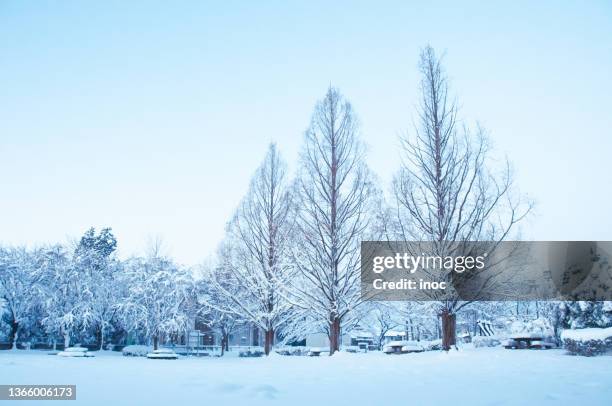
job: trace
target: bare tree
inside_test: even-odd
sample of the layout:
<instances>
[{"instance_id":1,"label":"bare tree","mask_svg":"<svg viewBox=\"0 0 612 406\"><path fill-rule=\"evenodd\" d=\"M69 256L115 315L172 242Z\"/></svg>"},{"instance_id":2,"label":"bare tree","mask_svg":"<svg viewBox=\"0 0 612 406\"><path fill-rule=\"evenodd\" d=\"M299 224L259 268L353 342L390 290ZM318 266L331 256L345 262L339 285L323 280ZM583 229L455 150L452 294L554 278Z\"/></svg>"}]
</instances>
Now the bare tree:
<instances>
[{"instance_id":1,"label":"bare tree","mask_svg":"<svg viewBox=\"0 0 612 406\"><path fill-rule=\"evenodd\" d=\"M282 160L275 144L271 144L264 160L252 179L249 190L228 227L228 241L232 246L231 255L226 255L221 264L231 279L239 288L237 293L235 289L228 290L226 284L216 278L212 279L213 287L226 296L225 311L241 315L264 331L264 352L268 355L274 343L275 331L286 322L289 305L278 292L290 276L287 258L289 254L289 239L293 228L294 218L293 205L288 181L286 164Z\"/></svg>"},{"instance_id":2,"label":"bare tree","mask_svg":"<svg viewBox=\"0 0 612 406\"><path fill-rule=\"evenodd\" d=\"M361 303L359 284L360 274L359 252L361 240L369 225L369 205L373 192L369 171L364 163L364 150L358 135L358 123L350 103L344 99L338 90L330 87L323 100L317 103L311 122L305 136L305 143L301 156L301 171L297 183L299 198L298 233L299 244L295 252L295 263L301 277L292 284L298 305L309 312L322 323L323 330L327 332L330 343L330 355L339 349L342 323L347 323L352 310Z\"/></svg>"},{"instance_id":3,"label":"bare tree","mask_svg":"<svg viewBox=\"0 0 612 406\"><path fill-rule=\"evenodd\" d=\"M420 86L421 100L418 109L418 120L415 126L415 138L402 137L403 162L394 180L393 189L397 204L398 232L403 241L430 241L436 248L436 255L454 255L459 247L466 247L461 242L482 240L493 241L493 250L496 243L506 239L513 228L530 210L531 204L524 205L512 196L512 179L510 167L507 163L501 174L495 174L487 168L488 138L479 126L473 135L468 128L458 127L457 108L448 93L448 81L439 59L432 48L428 46L422 50L420 58L420 70L422 77ZM456 295L439 298L439 315L442 320L443 349L448 349L455 344L455 313L467 304Z\"/></svg>"},{"instance_id":4,"label":"bare tree","mask_svg":"<svg viewBox=\"0 0 612 406\"><path fill-rule=\"evenodd\" d=\"M232 289L233 282L229 279L225 279L223 292L214 288L214 284L210 283L212 277L219 278L210 274L219 271L207 266L205 269L204 279L197 281L195 285L195 312L198 319L216 333L220 338L220 354L222 357L229 348L229 340L230 336L243 322L240 316L232 312L218 309L225 307L224 302L231 306L231 301L224 293Z\"/></svg>"},{"instance_id":5,"label":"bare tree","mask_svg":"<svg viewBox=\"0 0 612 406\"><path fill-rule=\"evenodd\" d=\"M385 338L389 332L401 326L401 314L398 310L398 306L394 303L371 301L361 307L361 309L364 315L362 320L360 320L360 326L365 326L376 340L377 347L382 350L385 343Z\"/></svg>"}]
</instances>

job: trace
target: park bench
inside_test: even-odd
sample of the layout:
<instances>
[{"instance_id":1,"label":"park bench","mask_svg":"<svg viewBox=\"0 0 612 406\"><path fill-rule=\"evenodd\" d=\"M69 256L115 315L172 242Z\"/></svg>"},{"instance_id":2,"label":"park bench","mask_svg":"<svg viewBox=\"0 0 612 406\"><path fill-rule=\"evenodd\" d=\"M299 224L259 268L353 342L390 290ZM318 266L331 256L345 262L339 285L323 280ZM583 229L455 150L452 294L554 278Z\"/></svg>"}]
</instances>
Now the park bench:
<instances>
[{"instance_id":1,"label":"park bench","mask_svg":"<svg viewBox=\"0 0 612 406\"><path fill-rule=\"evenodd\" d=\"M539 349L549 349L554 347L555 346L553 343L542 340L535 340L531 342L530 347L530 348Z\"/></svg>"},{"instance_id":2,"label":"park bench","mask_svg":"<svg viewBox=\"0 0 612 406\"><path fill-rule=\"evenodd\" d=\"M178 355L172 350L171 349L167 349L161 348L163 349L158 349L153 351L153 352L148 353L146 357L150 359L173 360L178 359Z\"/></svg>"},{"instance_id":3,"label":"park bench","mask_svg":"<svg viewBox=\"0 0 612 406\"><path fill-rule=\"evenodd\" d=\"M511 338L507 340L504 344L504 348L509 349L546 349L553 348L554 344L545 340L543 337L535 336L522 335L518 335Z\"/></svg>"},{"instance_id":4,"label":"park bench","mask_svg":"<svg viewBox=\"0 0 612 406\"><path fill-rule=\"evenodd\" d=\"M424 347L420 343L412 341L393 341L388 343L383 346L383 352L386 354L402 354L420 352L424 352Z\"/></svg>"},{"instance_id":5,"label":"park bench","mask_svg":"<svg viewBox=\"0 0 612 406\"><path fill-rule=\"evenodd\" d=\"M88 354L88 349L84 347L71 347L67 348L63 351L57 353L58 356L63 357L94 357L94 355L89 353Z\"/></svg>"},{"instance_id":6,"label":"park bench","mask_svg":"<svg viewBox=\"0 0 612 406\"><path fill-rule=\"evenodd\" d=\"M328 349L315 347L311 347L313 348L310 348L307 355L310 356L320 356L321 354L321 353L325 352L329 353L330 350Z\"/></svg>"}]
</instances>

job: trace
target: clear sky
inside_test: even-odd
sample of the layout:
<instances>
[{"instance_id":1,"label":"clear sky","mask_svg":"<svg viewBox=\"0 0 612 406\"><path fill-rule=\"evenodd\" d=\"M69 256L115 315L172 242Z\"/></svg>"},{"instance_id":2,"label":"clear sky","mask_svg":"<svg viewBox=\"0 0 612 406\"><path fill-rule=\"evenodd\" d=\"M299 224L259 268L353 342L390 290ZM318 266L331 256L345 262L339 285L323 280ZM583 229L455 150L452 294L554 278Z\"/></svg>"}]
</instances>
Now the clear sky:
<instances>
[{"instance_id":1,"label":"clear sky","mask_svg":"<svg viewBox=\"0 0 612 406\"><path fill-rule=\"evenodd\" d=\"M369 146L368 162L387 190L392 174L398 168L397 136L411 129L417 97L419 49L428 43L447 55L445 61L465 124L482 123L489 131L498 157L508 156L515 168L518 187L537 202L536 215L522 228L525 239L612 240L612 108L612 3L607 1L561 2L436 2L244 1L193 2L113 1L4 1L0 1L0 242L6 244L36 244L77 238L90 226L111 226L117 235L122 256L143 253L147 239L162 235L169 253L185 264L195 264L214 252L226 222L240 200L270 141L275 140L293 170L314 103L332 83L351 100L361 120L363 139Z\"/></svg>"}]
</instances>

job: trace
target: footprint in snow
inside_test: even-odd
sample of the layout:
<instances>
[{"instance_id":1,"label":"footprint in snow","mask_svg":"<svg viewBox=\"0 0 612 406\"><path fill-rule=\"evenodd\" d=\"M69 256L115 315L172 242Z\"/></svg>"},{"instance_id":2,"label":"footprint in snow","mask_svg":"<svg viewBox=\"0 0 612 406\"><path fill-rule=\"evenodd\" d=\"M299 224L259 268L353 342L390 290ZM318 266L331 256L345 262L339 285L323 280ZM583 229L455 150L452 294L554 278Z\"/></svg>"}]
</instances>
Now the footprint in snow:
<instances>
[{"instance_id":1,"label":"footprint in snow","mask_svg":"<svg viewBox=\"0 0 612 406\"><path fill-rule=\"evenodd\" d=\"M259 385L253 388L254 395L258 395L268 399L274 399L277 395L279 392L274 386L268 385Z\"/></svg>"},{"instance_id":2,"label":"footprint in snow","mask_svg":"<svg viewBox=\"0 0 612 406\"><path fill-rule=\"evenodd\" d=\"M243 389L243 385L230 383L225 383L216 387L216 388L218 392L229 393L234 393L239 391Z\"/></svg>"}]
</instances>

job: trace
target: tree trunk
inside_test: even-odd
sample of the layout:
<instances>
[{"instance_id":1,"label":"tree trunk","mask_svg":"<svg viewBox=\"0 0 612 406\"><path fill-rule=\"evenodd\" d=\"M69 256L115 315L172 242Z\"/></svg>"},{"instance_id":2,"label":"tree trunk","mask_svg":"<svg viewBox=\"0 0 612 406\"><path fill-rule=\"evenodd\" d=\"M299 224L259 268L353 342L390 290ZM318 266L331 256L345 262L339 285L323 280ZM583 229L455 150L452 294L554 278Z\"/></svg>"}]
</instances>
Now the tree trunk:
<instances>
[{"instance_id":1,"label":"tree trunk","mask_svg":"<svg viewBox=\"0 0 612 406\"><path fill-rule=\"evenodd\" d=\"M158 349L158 345L159 341L158 335L154 335L153 338L153 346L154 348L152 349L156 350Z\"/></svg>"},{"instance_id":2,"label":"tree trunk","mask_svg":"<svg viewBox=\"0 0 612 406\"><path fill-rule=\"evenodd\" d=\"M450 350L451 346L456 346L456 315L448 310L445 310L440 314L442 322L442 349L446 351Z\"/></svg>"},{"instance_id":3,"label":"tree trunk","mask_svg":"<svg viewBox=\"0 0 612 406\"><path fill-rule=\"evenodd\" d=\"M226 334L222 334L220 346L221 346L221 356L223 356L225 352L226 348L227 336Z\"/></svg>"},{"instance_id":4,"label":"tree trunk","mask_svg":"<svg viewBox=\"0 0 612 406\"><path fill-rule=\"evenodd\" d=\"M66 350L70 345L70 334L68 332L64 332L64 350Z\"/></svg>"},{"instance_id":5,"label":"tree trunk","mask_svg":"<svg viewBox=\"0 0 612 406\"><path fill-rule=\"evenodd\" d=\"M17 332L18 332L19 323L13 320L10 324L9 340L12 344L12 349L15 350L17 349L17 344L18 336Z\"/></svg>"},{"instance_id":6,"label":"tree trunk","mask_svg":"<svg viewBox=\"0 0 612 406\"><path fill-rule=\"evenodd\" d=\"M265 332L264 350L266 355L269 355L274 343L274 330L271 328Z\"/></svg>"},{"instance_id":7,"label":"tree trunk","mask_svg":"<svg viewBox=\"0 0 612 406\"><path fill-rule=\"evenodd\" d=\"M99 334L100 350L105 350L104 345L104 327L100 325Z\"/></svg>"},{"instance_id":8,"label":"tree trunk","mask_svg":"<svg viewBox=\"0 0 612 406\"><path fill-rule=\"evenodd\" d=\"M337 351L339 351L340 343L340 319L336 316L332 316L330 320L330 324L329 328L330 332L329 334L330 348L330 356Z\"/></svg>"}]
</instances>

